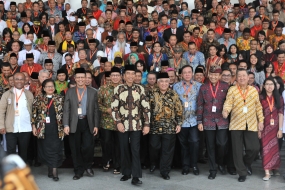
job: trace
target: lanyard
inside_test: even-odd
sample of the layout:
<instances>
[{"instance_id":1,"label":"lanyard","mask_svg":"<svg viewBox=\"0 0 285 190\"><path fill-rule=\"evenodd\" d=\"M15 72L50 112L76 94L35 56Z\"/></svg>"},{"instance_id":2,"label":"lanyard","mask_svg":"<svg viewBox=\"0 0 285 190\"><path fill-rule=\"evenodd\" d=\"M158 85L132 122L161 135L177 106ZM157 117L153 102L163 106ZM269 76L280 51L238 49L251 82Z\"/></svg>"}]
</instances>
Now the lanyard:
<instances>
[{"instance_id":1,"label":"lanyard","mask_svg":"<svg viewBox=\"0 0 285 190\"><path fill-rule=\"evenodd\" d=\"M244 105L245 104L246 98L249 90L247 86L247 92L246 90L245 94L243 94L240 88L240 86L238 86L239 93L240 93L244 101Z\"/></svg>"},{"instance_id":2,"label":"lanyard","mask_svg":"<svg viewBox=\"0 0 285 190\"><path fill-rule=\"evenodd\" d=\"M16 71L18 67L18 65L17 65L14 70L15 71L11 71L11 72L13 76Z\"/></svg>"},{"instance_id":3,"label":"lanyard","mask_svg":"<svg viewBox=\"0 0 285 190\"><path fill-rule=\"evenodd\" d=\"M157 66L158 64L158 63L161 59L162 58L162 54L160 54L160 55L157 59L155 54L154 53L154 59Z\"/></svg>"},{"instance_id":4,"label":"lanyard","mask_svg":"<svg viewBox=\"0 0 285 190\"><path fill-rule=\"evenodd\" d=\"M182 85L183 83L184 92L185 90L184 94L187 98L188 96L188 95L192 88L192 84L190 82L190 85L188 89L186 89L186 87L183 81Z\"/></svg>"},{"instance_id":5,"label":"lanyard","mask_svg":"<svg viewBox=\"0 0 285 190\"><path fill-rule=\"evenodd\" d=\"M47 116L49 116L49 109L51 106L53 102L53 98L47 106Z\"/></svg>"},{"instance_id":6,"label":"lanyard","mask_svg":"<svg viewBox=\"0 0 285 190\"><path fill-rule=\"evenodd\" d=\"M176 63L176 59L174 57L173 61L174 59L174 65L175 69L179 66L182 59L181 57Z\"/></svg>"},{"instance_id":7,"label":"lanyard","mask_svg":"<svg viewBox=\"0 0 285 190\"><path fill-rule=\"evenodd\" d=\"M53 59L55 54L53 53L48 53L48 57L49 59Z\"/></svg>"},{"instance_id":8,"label":"lanyard","mask_svg":"<svg viewBox=\"0 0 285 190\"><path fill-rule=\"evenodd\" d=\"M73 32L75 28L76 27L72 27L69 25L70 32L73 33Z\"/></svg>"},{"instance_id":9,"label":"lanyard","mask_svg":"<svg viewBox=\"0 0 285 190\"><path fill-rule=\"evenodd\" d=\"M4 74L2 72L2 77L4 85L7 85L8 83L8 82L5 78Z\"/></svg>"},{"instance_id":10,"label":"lanyard","mask_svg":"<svg viewBox=\"0 0 285 190\"><path fill-rule=\"evenodd\" d=\"M195 58L195 54L190 57L190 53L189 52L188 57L191 64Z\"/></svg>"},{"instance_id":11,"label":"lanyard","mask_svg":"<svg viewBox=\"0 0 285 190\"><path fill-rule=\"evenodd\" d=\"M272 100L270 104L270 102L268 97L267 96L267 101L269 106L271 117L272 119L272 115L274 103L274 97L272 97Z\"/></svg>"},{"instance_id":12,"label":"lanyard","mask_svg":"<svg viewBox=\"0 0 285 190\"><path fill-rule=\"evenodd\" d=\"M77 92L78 101L79 105L80 108L81 104L81 101L84 95L86 89L86 85L84 88L84 90L80 96L78 89L79 88L76 88Z\"/></svg>"},{"instance_id":13,"label":"lanyard","mask_svg":"<svg viewBox=\"0 0 285 190\"><path fill-rule=\"evenodd\" d=\"M28 73L30 77L34 69L34 67L33 65L30 70L30 67L29 65L28 68Z\"/></svg>"},{"instance_id":14,"label":"lanyard","mask_svg":"<svg viewBox=\"0 0 285 190\"><path fill-rule=\"evenodd\" d=\"M90 62L92 58L96 52L96 50L91 54L92 51L90 49L90 56L89 54Z\"/></svg>"},{"instance_id":15,"label":"lanyard","mask_svg":"<svg viewBox=\"0 0 285 190\"><path fill-rule=\"evenodd\" d=\"M214 99L216 99L216 97L219 86L220 83L218 81L217 87L216 85L215 93L213 92L213 88L211 83L210 82L210 87L211 93Z\"/></svg>"},{"instance_id":16,"label":"lanyard","mask_svg":"<svg viewBox=\"0 0 285 190\"><path fill-rule=\"evenodd\" d=\"M15 91L16 101L16 109L18 109L18 102L24 90L22 89L19 97L17 96L16 89L13 91Z\"/></svg>"},{"instance_id":17,"label":"lanyard","mask_svg":"<svg viewBox=\"0 0 285 190\"><path fill-rule=\"evenodd\" d=\"M148 54L152 54L151 53L152 50L150 49L149 51L148 49L145 45L145 49Z\"/></svg>"}]
</instances>

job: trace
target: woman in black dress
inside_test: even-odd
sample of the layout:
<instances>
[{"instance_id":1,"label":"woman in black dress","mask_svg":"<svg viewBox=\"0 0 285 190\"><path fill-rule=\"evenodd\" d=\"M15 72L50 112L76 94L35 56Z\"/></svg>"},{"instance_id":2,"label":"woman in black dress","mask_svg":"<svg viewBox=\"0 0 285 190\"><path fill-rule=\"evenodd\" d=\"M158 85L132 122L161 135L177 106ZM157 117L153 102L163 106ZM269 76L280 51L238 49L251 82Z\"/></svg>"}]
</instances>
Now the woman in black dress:
<instances>
[{"instance_id":1,"label":"woman in black dress","mask_svg":"<svg viewBox=\"0 0 285 190\"><path fill-rule=\"evenodd\" d=\"M54 182L59 180L58 175L57 168L61 166L63 159L63 139L64 135L62 122L63 108L63 104L64 100L63 96L59 95L55 92L55 85L52 79L48 79L43 82L42 87L42 94L35 97L33 104L33 113L32 120L33 130L33 134L38 137L38 153L39 161L43 164L48 165L48 177L53 178Z\"/></svg>"}]
</instances>

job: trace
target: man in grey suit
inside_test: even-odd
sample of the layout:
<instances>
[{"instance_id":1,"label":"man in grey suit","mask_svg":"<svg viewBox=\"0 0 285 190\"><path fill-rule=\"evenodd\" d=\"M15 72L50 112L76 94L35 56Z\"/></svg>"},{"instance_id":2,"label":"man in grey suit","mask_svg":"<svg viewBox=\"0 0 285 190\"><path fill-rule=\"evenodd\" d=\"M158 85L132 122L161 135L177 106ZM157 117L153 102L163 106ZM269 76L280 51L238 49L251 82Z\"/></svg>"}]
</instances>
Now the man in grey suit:
<instances>
[{"instance_id":1,"label":"man in grey suit","mask_svg":"<svg viewBox=\"0 0 285 190\"><path fill-rule=\"evenodd\" d=\"M76 68L75 71L75 80L77 86L68 90L65 97L63 118L64 130L65 134L69 136L69 141L73 160L75 176L74 174L73 180L77 180L81 178L85 170L90 177L94 175L92 168L92 164L94 152L94 145L93 134L94 136L98 133L99 119L99 113L97 92L95 89L85 86L86 74L85 70L82 68Z\"/></svg>"}]
</instances>

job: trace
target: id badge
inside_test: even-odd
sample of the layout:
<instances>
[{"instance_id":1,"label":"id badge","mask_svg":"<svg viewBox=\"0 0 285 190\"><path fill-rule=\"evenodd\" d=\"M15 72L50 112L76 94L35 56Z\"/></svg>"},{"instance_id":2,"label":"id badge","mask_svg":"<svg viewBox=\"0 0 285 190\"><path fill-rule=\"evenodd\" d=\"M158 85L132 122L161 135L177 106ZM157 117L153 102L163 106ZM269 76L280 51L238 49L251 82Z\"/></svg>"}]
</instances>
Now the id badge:
<instances>
[{"instance_id":1,"label":"id badge","mask_svg":"<svg viewBox=\"0 0 285 190\"><path fill-rule=\"evenodd\" d=\"M8 100L8 104L11 104L11 99L9 98Z\"/></svg>"},{"instance_id":2,"label":"id badge","mask_svg":"<svg viewBox=\"0 0 285 190\"><path fill-rule=\"evenodd\" d=\"M216 106L212 106L212 112L216 112Z\"/></svg>"},{"instance_id":3,"label":"id badge","mask_svg":"<svg viewBox=\"0 0 285 190\"><path fill-rule=\"evenodd\" d=\"M247 113L248 111L247 107L245 105L243 108L243 113Z\"/></svg>"},{"instance_id":4,"label":"id badge","mask_svg":"<svg viewBox=\"0 0 285 190\"><path fill-rule=\"evenodd\" d=\"M46 119L46 123L50 123L50 117L47 116Z\"/></svg>"},{"instance_id":5,"label":"id badge","mask_svg":"<svg viewBox=\"0 0 285 190\"><path fill-rule=\"evenodd\" d=\"M160 70L159 66L158 68L157 66L155 70L157 71L155 72L157 72L161 71Z\"/></svg>"},{"instance_id":6,"label":"id badge","mask_svg":"<svg viewBox=\"0 0 285 190\"><path fill-rule=\"evenodd\" d=\"M78 108L78 115L82 115L82 108Z\"/></svg>"},{"instance_id":7,"label":"id badge","mask_svg":"<svg viewBox=\"0 0 285 190\"><path fill-rule=\"evenodd\" d=\"M274 125L274 119L270 119L270 125Z\"/></svg>"},{"instance_id":8,"label":"id badge","mask_svg":"<svg viewBox=\"0 0 285 190\"><path fill-rule=\"evenodd\" d=\"M19 110L15 110L15 116L19 116Z\"/></svg>"},{"instance_id":9,"label":"id badge","mask_svg":"<svg viewBox=\"0 0 285 190\"><path fill-rule=\"evenodd\" d=\"M188 108L188 102L185 102L184 105L185 108Z\"/></svg>"}]
</instances>

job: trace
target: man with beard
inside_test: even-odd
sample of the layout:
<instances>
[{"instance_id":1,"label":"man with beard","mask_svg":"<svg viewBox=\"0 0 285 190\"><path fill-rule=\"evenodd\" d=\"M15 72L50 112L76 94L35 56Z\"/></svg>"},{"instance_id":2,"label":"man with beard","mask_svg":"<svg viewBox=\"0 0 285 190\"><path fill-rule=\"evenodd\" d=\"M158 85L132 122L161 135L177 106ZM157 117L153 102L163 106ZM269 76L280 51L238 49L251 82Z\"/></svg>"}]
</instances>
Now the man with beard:
<instances>
[{"instance_id":1,"label":"man with beard","mask_svg":"<svg viewBox=\"0 0 285 190\"><path fill-rule=\"evenodd\" d=\"M121 32L119 32L117 36L117 40L116 43L113 48L113 52L117 52L117 51L121 52L123 56L131 52L130 49L129 43L128 45L126 42L126 37L125 33Z\"/></svg>"}]
</instances>

